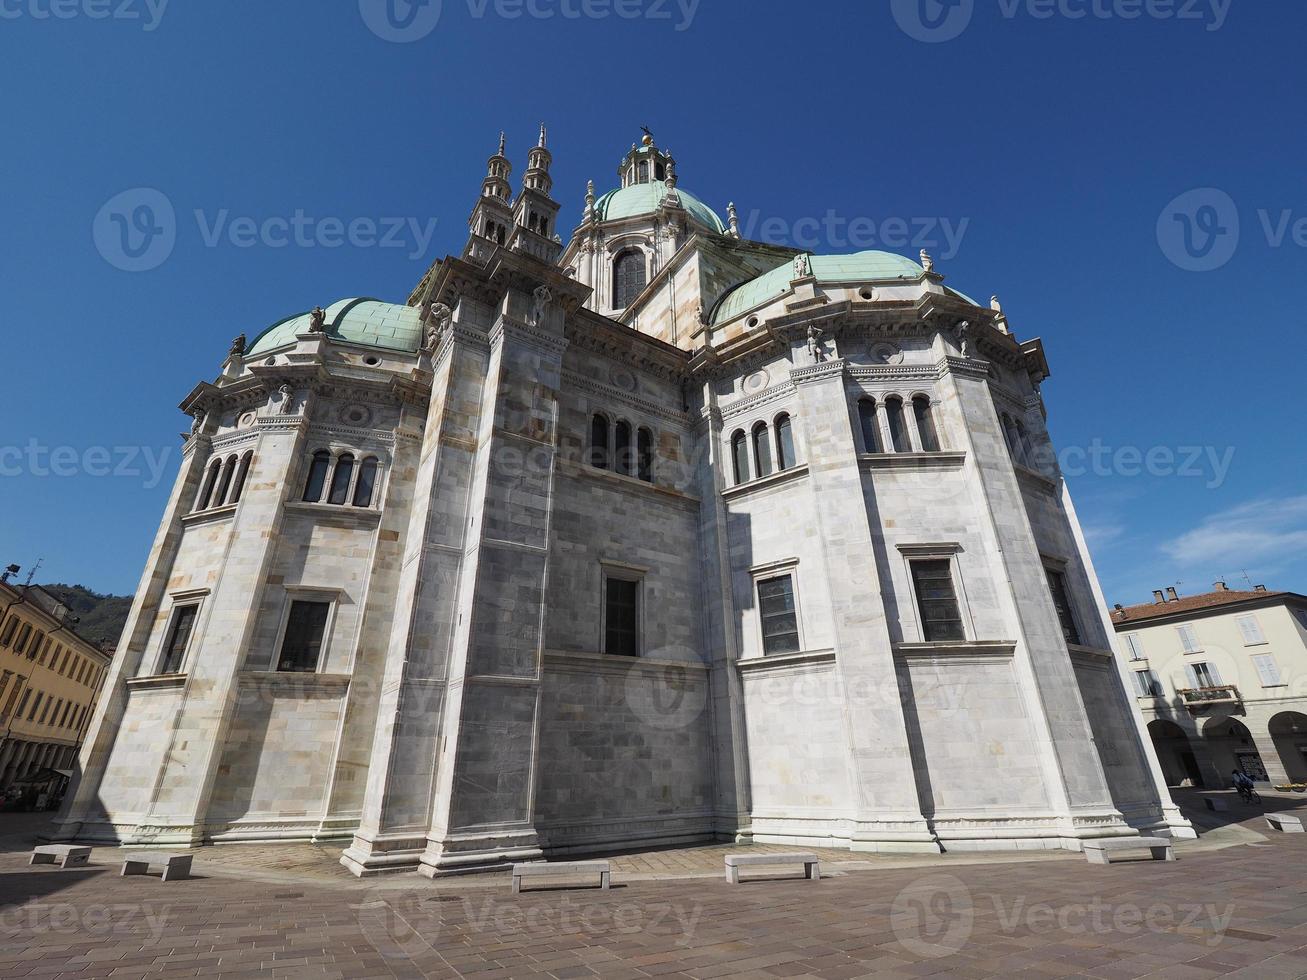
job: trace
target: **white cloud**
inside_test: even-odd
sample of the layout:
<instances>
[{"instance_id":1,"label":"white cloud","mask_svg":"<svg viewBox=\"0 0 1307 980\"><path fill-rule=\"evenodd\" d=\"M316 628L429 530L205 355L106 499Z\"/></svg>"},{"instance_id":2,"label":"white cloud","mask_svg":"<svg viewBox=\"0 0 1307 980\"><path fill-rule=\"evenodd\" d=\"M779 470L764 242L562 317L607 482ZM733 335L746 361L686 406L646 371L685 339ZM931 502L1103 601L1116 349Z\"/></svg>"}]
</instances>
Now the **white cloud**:
<instances>
[{"instance_id":1,"label":"white cloud","mask_svg":"<svg viewBox=\"0 0 1307 980\"><path fill-rule=\"evenodd\" d=\"M1307 548L1307 496L1255 500L1207 517L1195 528L1163 544L1161 549L1174 560L1184 565L1202 564L1207 567L1239 567L1274 559L1293 561Z\"/></svg>"},{"instance_id":2,"label":"white cloud","mask_svg":"<svg viewBox=\"0 0 1307 980\"><path fill-rule=\"evenodd\" d=\"M1125 535L1126 529L1124 525L1113 523L1082 526L1087 544L1092 551L1104 550Z\"/></svg>"}]
</instances>

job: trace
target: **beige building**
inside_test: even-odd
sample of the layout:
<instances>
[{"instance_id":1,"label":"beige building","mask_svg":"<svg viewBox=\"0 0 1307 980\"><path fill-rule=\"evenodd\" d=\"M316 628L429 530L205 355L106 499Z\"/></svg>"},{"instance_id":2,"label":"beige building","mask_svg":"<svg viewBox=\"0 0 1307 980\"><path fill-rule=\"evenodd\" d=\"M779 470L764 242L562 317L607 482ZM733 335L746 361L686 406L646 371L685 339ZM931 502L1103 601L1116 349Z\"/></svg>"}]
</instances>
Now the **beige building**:
<instances>
[{"instance_id":1,"label":"beige building","mask_svg":"<svg viewBox=\"0 0 1307 980\"><path fill-rule=\"evenodd\" d=\"M62 601L38 586L17 586L0 581L0 789L4 789L45 769L72 770L110 661L108 655L73 631L76 620Z\"/></svg>"},{"instance_id":2,"label":"beige building","mask_svg":"<svg viewBox=\"0 0 1307 980\"><path fill-rule=\"evenodd\" d=\"M1133 676L1135 694L1169 785L1217 787L1230 785L1233 770L1241 769L1258 781L1273 784L1307 781L1307 596L1257 587L1250 591L1234 591L1219 581L1209 593L1180 597L1174 588L1155 591L1153 603L1114 608L1111 619L1120 638L1119 648Z\"/></svg>"}]
</instances>

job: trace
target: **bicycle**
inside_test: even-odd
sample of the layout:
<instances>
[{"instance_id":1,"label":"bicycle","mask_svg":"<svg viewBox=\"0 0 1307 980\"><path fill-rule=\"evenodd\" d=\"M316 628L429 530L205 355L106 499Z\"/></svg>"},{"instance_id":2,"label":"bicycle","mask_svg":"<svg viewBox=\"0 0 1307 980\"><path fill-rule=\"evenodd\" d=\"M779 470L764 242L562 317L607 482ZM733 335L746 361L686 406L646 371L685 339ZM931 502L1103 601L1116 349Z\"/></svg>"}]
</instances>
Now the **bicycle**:
<instances>
[{"instance_id":1,"label":"bicycle","mask_svg":"<svg viewBox=\"0 0 1307 980\"><path fill-rule=\"evenodd\" d=\"M1241 799L1244 803L1251 805L1261 805L1262 801L1259 795L1254 788L1250 786L1238 788L1238 792Z\"/></svg>"}]
</instances>

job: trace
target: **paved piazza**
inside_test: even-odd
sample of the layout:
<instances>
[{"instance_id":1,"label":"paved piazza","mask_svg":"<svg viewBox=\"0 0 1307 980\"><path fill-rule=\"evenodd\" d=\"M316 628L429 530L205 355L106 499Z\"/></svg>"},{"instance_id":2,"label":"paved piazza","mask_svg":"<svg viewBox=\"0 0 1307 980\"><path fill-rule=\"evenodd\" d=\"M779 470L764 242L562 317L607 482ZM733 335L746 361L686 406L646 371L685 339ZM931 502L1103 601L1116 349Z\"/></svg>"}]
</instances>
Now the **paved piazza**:
<instances>
[{"instance_id":1,"label":"paved piazza","mask_svg":"<svg viewBox=\"0 0 1307 980\"><path fill-rule=\"evenodd\" d=\"M339 848L228 845L197 850L193 880L165 884L156 877L118 877L119 850L98 847L85 871L25 866L32 839L47 825L43 815L0 814L0 977L166 977L219 976L328 977L504 977L841 978L902 976L1166 978L1307 976L1307 835L1275 835L1250 809L1234 804L1230 814L1200 814L1196 797L1179 794L1184 810L1204 832L1200 840L1178 845L1179 861L1089 866L1081 856L1065 852L889 858L822 852L824 879L816 885L793 878L728 886L721 874L722 846L617 856L612 891L551 889L511 895L506 874L485 874L430 882L413 874L356 880L337 864ZM1268 797L1267 809L1293 809L1307 800Z\"/></svg>"}]
</instances>

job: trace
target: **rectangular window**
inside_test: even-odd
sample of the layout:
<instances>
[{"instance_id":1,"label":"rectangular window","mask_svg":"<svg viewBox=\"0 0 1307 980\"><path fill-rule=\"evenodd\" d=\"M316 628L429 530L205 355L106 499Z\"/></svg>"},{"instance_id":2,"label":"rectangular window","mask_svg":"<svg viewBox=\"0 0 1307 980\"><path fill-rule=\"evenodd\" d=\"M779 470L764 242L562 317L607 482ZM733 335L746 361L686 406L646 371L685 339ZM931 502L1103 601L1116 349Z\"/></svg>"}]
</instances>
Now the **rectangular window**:
<instances>
[{"instance_id":1,"label":"rectangular window","mask_svg":"<svg viewBox=\"0 0 1307 980\"><path fill-rule=\"evenodd\" d=\"M15 717L21 717L22 713L28 702L31 692L31 688L27 688L23 690L20 702L15 713Z\"/></svg>"},{"instance_id":2,"label":"rectangular window","mask_svg":"<svg viewBox=\"0 0 1307 980\"><path fill-rule=\"evenodd\" d=\"M1151 670L1134 671L1134 679L1137 695L1141 697L1161 697L1163 693L1161 683L1156 674Z\"/></svg>"},{"instance_id":3,"label":"rectangular window","mask_svg":"<svg viewBox=\"0 0 1307 980\"><path fill-rule=\"evenodd\" d=\"M1065 575L1061 572L1046 568L1046 577L1065 641L1069 644L1080 645L1081 641L1066 586Z\"/></svg>"},{"instance_id":4,"label":"rectangular window","mask_svg":"<svg viewBox=\"0 0 1307 980\"><path fill-rule=\"evenodd\" d=\"M20 622L15 615L11 615L6 622L0 635L0 646L9 646Z\"/></svg>"},{"instance_id":5,"label":"rectangular window","mask_svg":"<svg viewBox=\"0 0 1307 980\"><path fill-rule=\"evenodd\" d=\"M1146 659L1143 650L1142 640L1138 633L1126 634L1125 639L1130 656L1131 661L1138 661Z\"/></svg>"},{"instance_id":6,"label":"rectangular window","mask_svg":"<svg viewBox=\"0 0 1307 980\"><path fill-rule=\"evenodd\" d=\"M1202 648L1198 640L1194 627L1190 625L1177 626L1177 631L1181 640L1182 648L1185 653L1194 653L1201 652Z\"/></svg>"},{"instance_id":7,"label":"rectangular window","mask_svg":"<svg viewBox=\"0 0 1307 980\"><path fill-rule=\"evenodd\" d=\"M27 642L31 634L31 625L24 623L19 633L14 648L15 653L22 654L27 650Z\"/></svg>"},{"instance_id":8,"label":"rectangular window","mask_svg":"<svg viewBox=\"0 0 1307 980\"><path fill-rule=\"evenodd\" d=\"M159 669L159 674L175 674L181 672L190 637L192 633L199 605L187 605L178 608L175 612L163 659Z\"/></svg>"},{"instance_id":9,"label":"rectangular window","mask_svg":"<svg viewBox=\"0 0 1307 980\"><path fill-rule=\"evenodd\" d=\"M639 581L608 577L606 581L605 610L605 652L612 655L636 657L639 653L638 646Z\"/></svg>"},{"instance_id":10,"label":"rectangular window","mask_svg":"<svg viewBox=\"0 0 1307 980\"><path fill-rule=\"evenodd\" d=\"M1253 661L1257 669L1263 687L1274 687L1282 684L1280 671L1274 657L1269 654L1253 656Z\"/></svg>"},{"instance_id":11,"label":"rectangular window","mask_svg":"<svg viewBox=\"0 0 1307 980\"><path fill-rule=\"evenodd\" d=\"M965 637L959 605L952 575L952 562L948 559L933 559L912 562L911 567L914 586L921 616L923 637L926 642L963 641Z\"/></svg>"},{"instance_id":12,"label":"rectangular window","mask_svg":"<svg viewBox=\"0 0 1307 980\"><path fill-rule=\"evenodd\" d=\"M1238 617L1237 622L1245 645L1258 645L1266 642L1259 623L1255 615L1247 614Z\"/></svg>"},{"instance_id":13,"label":"rectangular window","mask_svg":"<svg viewBox=\"0 0 1307 980\"><path fill-rule=\"evenodd\" d=\"M1191 684L1196 688L1204 688L1221 686L1220 675L1215 665L1203 662L1186 665Z\"/></svg>"},{"instance_id":14,"label":"rectangular window","mask_svg":"<svg viewBox=\"0 0 1307 980\"><path fill-rule=\"evenodd\" d=\"M293 600L291 605L278 663L278 670L290 672L316 672L324 643L326 626L331 608L331 602Z\"/></svg>"},{"instance_id":15,"label":"rectangular window","mask_svg":"<svg viewBox=\"0 0 1307 980\"><path fill-rule=\"evenodd\" d=\"M797 614L792 575L787 574L759 581L757 585L763 646L764 655L792 653L800 651Z\"/></svg>"},{"instance_id":16,"label":"rectangular window","mask_svg":"<svg viewBox=\"0 0 1307 980\"><path fill-rule=\"evenodd\" d=\"M33 721L41 705L44 695L42 692L38 692L36 697L33 702L30 710L27 716L27 721Z\"/></svg>"}]
</instances>

